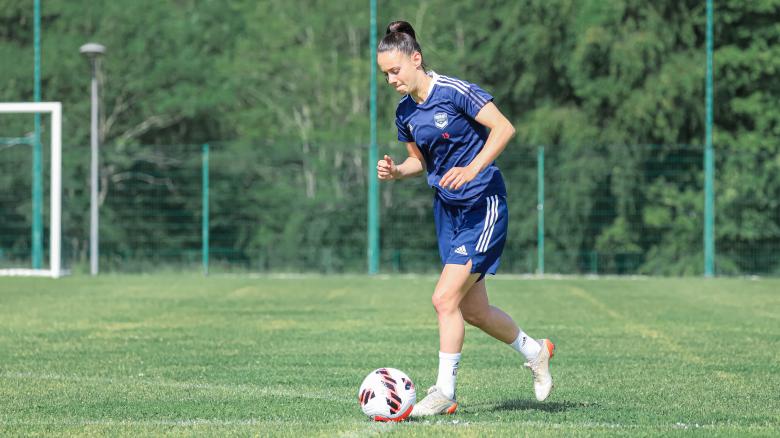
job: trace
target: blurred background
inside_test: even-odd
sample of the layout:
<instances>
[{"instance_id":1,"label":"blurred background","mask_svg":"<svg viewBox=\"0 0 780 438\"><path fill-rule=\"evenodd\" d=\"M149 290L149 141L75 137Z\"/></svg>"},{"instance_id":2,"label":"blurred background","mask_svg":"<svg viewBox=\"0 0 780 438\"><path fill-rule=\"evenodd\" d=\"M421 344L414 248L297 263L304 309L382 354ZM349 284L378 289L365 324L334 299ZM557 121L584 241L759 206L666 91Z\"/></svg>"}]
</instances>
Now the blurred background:
<instances>
[{"instance_id":1,"label":"blurred background","mask_svg":"<svg viewBox=\"0 0 780 438\"><path fill-rule=\"evenodd\" d=\"M73 272L86 272L89 264L90 66L78 48L91 40L107 47L100 67L100 272L207 269L211 272L366 272L368 179L375 164L368 163L370 58L369 1L149 1L41 1L41 100L63 103L63 265ZM402 19L413 23L429 68L482 86L519 131L498 161L508 185L511 222L501 273L627 274L702 275L704 270L704 161L705 137L706 8L705 0L378 1L377 34L381 38L388 21ZM715 274L719 275L780 275L780 24L780 0L715 2L713 52ZM432 191L423 178L380 184L380 272L434 272L440 269L431 210ZM32 141L33 116L1 114L0 127L0 267L30 265L32 210ZM0 102L33 101L33 1L0 0ZM406 151L396 140L394 115L399 96L378 75L378 150L400 158ZM43 122L44 179L48 178L48 124Z\"/></svg>"}]
</instances>

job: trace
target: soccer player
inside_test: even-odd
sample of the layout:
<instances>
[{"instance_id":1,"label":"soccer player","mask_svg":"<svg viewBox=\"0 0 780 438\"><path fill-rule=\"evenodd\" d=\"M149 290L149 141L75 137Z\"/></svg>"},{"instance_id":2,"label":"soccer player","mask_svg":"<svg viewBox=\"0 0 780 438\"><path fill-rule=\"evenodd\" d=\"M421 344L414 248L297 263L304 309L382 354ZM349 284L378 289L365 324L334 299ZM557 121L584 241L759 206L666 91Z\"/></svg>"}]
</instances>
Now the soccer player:
<instances>
[{"instance_id":1,"label":"soccer player","mask_svg":"<svg viewBox=\"0 0 780 438\"><path fill-rule=\"evenodd\" d=\"M438 377L425 398L415 405L411 416L425 416L454 413L457 408L455 388L465 329L463 320L509 345L523 355L532 374L536 399L544 401L554 386L548 365L555 345L547 339L535 340L520 329L508 314L489 304L484 278L486 274L495 274L506 239L508 220L505 187L501 173L494 162L515 133L514 128L493 102L493 97L476 85L427 70L412 26L403 20L390 23L377 49L377 61L389 84L403 95L396 112L398 139L406 144L408 156L400 165L387 155L376 164L379 180L397 180L416 175L426 169L428 183L435 191L433 210L441 260L444 266L432 297L432 302L438 317L440 347Z\"/></svg>"}]
</instances>

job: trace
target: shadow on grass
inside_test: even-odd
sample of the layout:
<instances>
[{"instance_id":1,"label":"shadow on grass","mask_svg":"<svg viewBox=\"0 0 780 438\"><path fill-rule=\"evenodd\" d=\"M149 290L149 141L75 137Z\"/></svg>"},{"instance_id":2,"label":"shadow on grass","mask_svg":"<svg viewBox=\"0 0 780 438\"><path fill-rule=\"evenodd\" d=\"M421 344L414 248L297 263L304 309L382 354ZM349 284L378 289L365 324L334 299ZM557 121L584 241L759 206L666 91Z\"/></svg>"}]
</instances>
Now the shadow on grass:
<instances>
[{"instance_id":1,"label":"shadow on grass","mask_svg":"<svg viewBox=\"0 0 780 438\"><path fill-rule=\"evenodd\" d=\"M565 412L571 410L593 408L599 406L595 403L567 401L568 400L559 401L539 402L534 400L524 399L513 399L504 401L498 404L489 404L471 405L463 411L470 413L482 411L488 411L492 412L503 411L539 411L551 413Z\"/></svg>"}]
</instances>

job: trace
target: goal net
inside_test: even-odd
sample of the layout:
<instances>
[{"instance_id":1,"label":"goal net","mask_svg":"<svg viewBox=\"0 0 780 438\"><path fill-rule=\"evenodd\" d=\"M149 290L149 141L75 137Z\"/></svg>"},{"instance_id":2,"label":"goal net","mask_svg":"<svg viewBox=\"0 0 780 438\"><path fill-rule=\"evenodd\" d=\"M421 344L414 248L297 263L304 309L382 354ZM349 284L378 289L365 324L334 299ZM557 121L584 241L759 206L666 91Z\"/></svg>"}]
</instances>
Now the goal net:
<instances>
[{"instance_id":1,"label":"goal net","mask_svg":"<svg viewBox=\"0 0 780 438\"><path fill-rule=\"evenodd\" d=\"M0 223L0 276L43 276L57 278L63 275L61 260L61 126L62 113L61 102L16 103L0 103L0 119L9 114L46 114L50 120L48 156L50 169L48 176L49 182L48 193L43 187L41 191L48 195L48 228L42 231L39 241L48 243L48 266L42 261L39 267L33 266L37 263L29 263L25 266L25 260L32 260L23 253L33 254L33 237L37 232L32 224L35 220L34 216L43 217L43 212L31 212L36 207L29 200L33 197L31 189L21 194L18 175L29 175L28 187L32 187L33 173L32 166L22 165L20 161L13 158L20 155L27 156L26 162L31 163L32 149L21 146L30 142L4 138L0 145ZM29 228L14 225L21 218L29 218ZM42 209L46 208L43 201Z\"/></svg>"}]
</instances>

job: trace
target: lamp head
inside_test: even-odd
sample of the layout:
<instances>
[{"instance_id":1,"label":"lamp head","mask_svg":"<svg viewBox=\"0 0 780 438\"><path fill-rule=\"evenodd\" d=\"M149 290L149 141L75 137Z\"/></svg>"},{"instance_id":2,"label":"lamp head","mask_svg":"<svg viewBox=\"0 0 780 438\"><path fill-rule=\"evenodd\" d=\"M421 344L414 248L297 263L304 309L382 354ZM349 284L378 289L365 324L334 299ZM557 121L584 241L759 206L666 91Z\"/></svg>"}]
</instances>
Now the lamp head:
<instances>
[{"instance_id":1,"label":"lamp head","mask_svg":"<svg viewBox=\"0 0 780 438\"><path fill-rule=\"evenodd\" d=\"M104 46L98 43L88 43L80 46L80 53L81 53L90 58L96 58L104 54L106 50Z\"/></svg>"}]
</instances>

